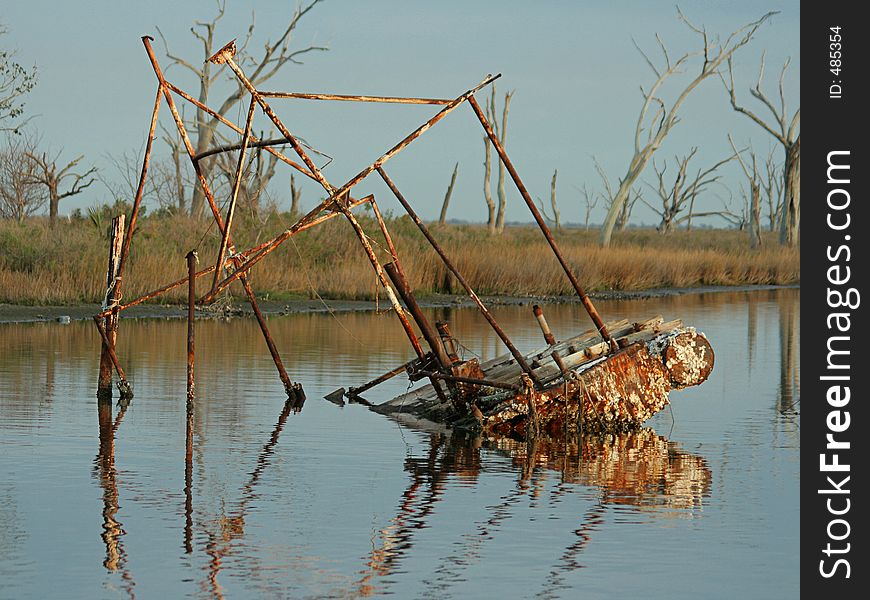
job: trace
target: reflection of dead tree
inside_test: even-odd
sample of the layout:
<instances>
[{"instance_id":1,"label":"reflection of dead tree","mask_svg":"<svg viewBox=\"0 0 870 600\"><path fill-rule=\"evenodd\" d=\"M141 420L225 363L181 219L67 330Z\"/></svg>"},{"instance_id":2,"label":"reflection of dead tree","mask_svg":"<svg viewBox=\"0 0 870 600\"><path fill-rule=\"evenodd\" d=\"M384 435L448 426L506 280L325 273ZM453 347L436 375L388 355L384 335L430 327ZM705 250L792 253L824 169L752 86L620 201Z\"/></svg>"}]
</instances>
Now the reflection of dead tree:
<instances>
[{"instance_id":1,"label":"reflection of dead tree","mask_svg":"<svg viewBox=\"0 0 870 600\"><path fill-rule=\"evenodd\" d=\"M741 151L737 150L729 133L728 139L740 165L742 170L746 177L748 182L748 194L744 193L744 202L748 202L750 246L753 250L761 247L760 223L761 209L760 205L761 185L761 176L758 167L755 153L750 151L751 169L740 155Z\"/></svg>"},{"instance_id":2,"label":"reflection of dead tree","mask_svg":"<svg viewBox=\"0 0 870 600\"><path fill-rule=\"evenodd\" d=\"M774 119L773 125L765 121L749 110L737 104L731 59L728 60L729 79L723 81L730 96L731 104L734 110L747 116L771 135L781 144L784 150L785 158L783 169L783 209L780 221L780 243L791 247L797 245L800 220L800 134L798 130L800 122L800 108L798 108L789 121L784 90L784 77L791 60L786 60L781 70L778 84L779 102L777 107L761 89L764 75L765 61L762 53L758 79L754 88L750 89L751 95L763 104L771 113Z\"/></svg>"},{"instance_id":3,"label":"reflection of dead tree","mask_svg":"<svg viewBox=\"0 0 870 600\"><path fill-rule=\"evenodd\" d=\"M660 222L657 228L659 232L665 234L684 222L691 222L692 218L718 215L718 211L694 212L695 200L722 176L715 174L718 169L735 158L736 153L718 162L706 169L699 168L692 177L688 172L688 165L699 149L695 146L686 156L673 159L678 167L673 183L665 184L665 176L668 162L663 163L661 169L653 160L653 166L658 184L650 186L658 195L661 200L661 208L657 208L643 199L640 200L660 217Z\"/></svg>"},{"instance_id":4,"label":"reflection of dead tree","mask_svg":"<svg viewBox=\"0 0 870 600\"><path fill-rule=\"evenodd\" d=\"M458 174L458 161L455 165L443 202L439 219L439 224L445 224L449 204ZM488 145L487 146L487 154L489 154Z\"/></svg>"},{"instance_id":5,"label":"reflection of dead tree","mask_svg":"<svg viewBox=\"0 0 870 600\"><path fill-rule=\"evenodd\" d=\"M79 173L73 170L85 156L80 156L74 159L60 169L57 163L59 153L51 159L46 152L39 154L27 151L26 156L34 163L33 182L44 186L48 194L50 226L54 227L56 225L59 201L78 194L91 185L95 180L96 167L92 167L86 171ZM71 185L64 192L60 189L66 180L72 180Z\"/></svg>"},{"instance_id":6,"label":"reflection of dead tree","mask_svg":"<svg viewBox=\"0 0 870 600\"><path fill-rule=\"evenodd\" d=\"M788 294L783 297L779 304L779 331L780 353L780 381L777 408L783 414L794 410L800 399L799 348L799 323L800 315L798 306L794 295Z\"/></svg>"},{"instance_id":7,"label":"reflection of dead tree","mask_svg":"<svg viewBox=\"0 0 870 600\"><path fill-rule=\"evenodd\" d=\"M646 53L638 48L657 78L648 90L640 88L644 99L635 129L633 154L626 172L622 178L602 227L600 240L601 246L609 246L620 212L628 201L634 184L665 138L679 121L677 113L690 93L707 78L719 72L719 68L738 49L749 42L761 24L774 13L768 13L759 19L740 28L729 35L722 44L717 37L709 40L707 31L690 23L678 8L679 19L702 38L702 48L699 52L685 53L673 62L662 40L656 36L664 61L663 66L657 67ZM703 62L699 73L685 85L669 108L658 95L663 84L677 74L682 72L689 59L697 55L703 55Z\"/></svg>"},{"instance_id":8,"label":"reflection of dead tree","mask_svg":"<svg viewBox=\"0 0 870 600\"><path fill-rule=\"evenodd\" d=\"M253 18L245 38L238 43L237 63L244 68L247 63L255 66L247 78L257 87L273 77L287 64L300 64L300 56L311 51L321 51L327 48L312 45L301 49L290 49L292 35L301 19L321 0L311 0L308 4L297 7L287 26L275 42L266 42L260 59L254 63L246 50L254 32ZM203 62L195 65L171 53L166 45L166 53L174 65L178 65L192 72L199 82L199 102L209 105L209 96L220 73L211 73L212 63L206 60L215 53L214 38L215 28L225 13L225 0L218 3L217 13L211 21L196 21L190 31L203 47ZM211 148L220 119L214 116L209 116L198 110L196 122L196 137L193 141L196 155ZM223 98L215 112L224 117L248 92L240 83ZM202 213L205 197L201 188L195 185L190 208L192 214L199 217ZM200 164L204 175L211 171L212 161L205 160Z\"/></svg>"},{"instance_id":9,"label":"reflection of dead tree","mask_svg":"<svg viewBox=\"0 0 870 600\"><path fill-rule=\"evenodd\" d=\"M484 194L488 209L488 226L490 233L501 233L504 229L504 225L506 202L505 179L506 169L503 161L499 161L497 187L498 207L496 212L490 186L491 166L491 157L490 140L485 136L485 173ZM496 86L492 85L489 102L484 105L486 117L502 147L505 147L506 141L507 122L511 100L514 92L505 93L502 112L501 125L498 121L496 106Z\"/></svg>"}]
</instances>

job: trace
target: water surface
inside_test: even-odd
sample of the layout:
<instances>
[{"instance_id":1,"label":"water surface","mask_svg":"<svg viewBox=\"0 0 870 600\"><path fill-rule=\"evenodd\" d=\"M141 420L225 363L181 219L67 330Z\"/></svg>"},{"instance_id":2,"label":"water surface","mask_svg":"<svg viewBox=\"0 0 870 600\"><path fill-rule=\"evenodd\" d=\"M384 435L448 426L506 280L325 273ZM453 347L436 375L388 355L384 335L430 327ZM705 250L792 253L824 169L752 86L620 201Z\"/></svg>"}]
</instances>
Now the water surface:
<instances>
[{"instance_id":1,"label":"water surface","mask_svg":"<svg viewBox=\"0 0 870 600\"><path fill-rule=\"evenodd\" d=\"M301 381L309 398L300 414L292 412L254 320L197 323L197 400L188 412L185 400L185 323L177 320L124 320L119 333L119 356L136 390L128 408L94 400L99 341L91 323L1 325L0 343L0 598L228 597L233 598L290 597L509 598L793 598L798 596L799 438L799 291L781 290L597 303L606 319L680 318L707 334L717 355L714 371L705 385L671 394L672 410L658 414L642 432L614 437L520 442L412 430L354 404L340 409L320 398L337 387L358 385L412 357L393 315L368 313L274 316L268 321L292 379ZM473 309L436 309L430 316L449 321L467 356L493 357L504 352L483 319ZM543 345L530 306L495 307L494 314L521 350ZM590 327L579 305L553 305L544 309L557 338ZM407 379L397 378L366 394L371 401L384 401L408 389Z\"/></svg>"}]
</instances>

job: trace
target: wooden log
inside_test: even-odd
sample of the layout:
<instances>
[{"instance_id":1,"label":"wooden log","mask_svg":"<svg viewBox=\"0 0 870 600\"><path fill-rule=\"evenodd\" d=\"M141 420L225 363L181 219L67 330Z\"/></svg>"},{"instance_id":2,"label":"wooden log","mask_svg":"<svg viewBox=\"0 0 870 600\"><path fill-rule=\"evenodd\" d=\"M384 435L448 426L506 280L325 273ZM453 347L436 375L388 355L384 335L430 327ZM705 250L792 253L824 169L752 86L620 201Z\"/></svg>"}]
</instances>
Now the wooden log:
<instances>
[{"instance_id":1,"label":"wooden log","mask_svg":"<svg viewBox=\"0 0 870 600\"><path fill-rule=\"evenodd\" d=\"M117 330L118 318L117 314L110 314L105 317L104 326L108 343L101 341L101 351L99 367L97 397L110 399L112 395L112 378L113 362L110 355L109 345L114 349L117 336ZM109 304L115 296L115 289L124 241L125 215L121 214L113 218L110 236L109 253L106 280L106 294L103 309L107 309Z\"/></svg>"}]
</instances>

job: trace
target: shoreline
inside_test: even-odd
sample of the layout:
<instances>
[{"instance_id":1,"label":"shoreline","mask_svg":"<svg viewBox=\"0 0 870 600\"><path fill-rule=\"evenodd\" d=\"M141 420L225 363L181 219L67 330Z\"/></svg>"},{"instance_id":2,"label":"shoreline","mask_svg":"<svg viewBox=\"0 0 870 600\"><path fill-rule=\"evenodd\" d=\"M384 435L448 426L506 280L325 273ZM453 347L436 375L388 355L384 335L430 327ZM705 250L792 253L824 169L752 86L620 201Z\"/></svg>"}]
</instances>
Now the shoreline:
<instances>
[{"instance_id":1,"label":"shoreline","mask_svg":"<svg viewBox=\"0 0 870 600\"><path fill-rule=\"evenodd\" d=\"M100 311L99 305L89 304L62 306L37 306L0 304L0 324L52 322L68 316L71 321L89 320ZM766 285L708 286L689 288L661 288L632 291L601 291L588 294L594 300L622 300L660 298L690 294L765 291L783 289L799 289L799 284L791 285ZM325 300L329 308L318 300L299 300L277 301L258 299L263 313L267 315L282 315L314 313L362 311L375 310L376 302L367 300ZM124 318L185 318L188 312L185 305L141 304L123 312ZM557 304L577 301L576 295L566 296L490 296L481 298L487 306L546 304ZM475 307L474 303L466 296L454 295L434 295L418 299L422 308L435 308L449 306L458 308ZM238 299L230 310L222 311L203 310L197 309L197 318L215 318L254 315L246 300Z\"/></svg>"}]
</instances>

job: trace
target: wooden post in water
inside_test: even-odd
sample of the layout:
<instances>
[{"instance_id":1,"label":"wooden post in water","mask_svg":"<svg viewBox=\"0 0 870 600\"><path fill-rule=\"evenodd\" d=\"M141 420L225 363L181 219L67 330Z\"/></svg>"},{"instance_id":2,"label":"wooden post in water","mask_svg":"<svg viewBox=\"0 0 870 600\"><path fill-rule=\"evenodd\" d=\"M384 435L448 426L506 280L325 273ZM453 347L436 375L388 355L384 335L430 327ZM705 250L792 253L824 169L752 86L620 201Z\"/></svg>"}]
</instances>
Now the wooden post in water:
<instances>
[{"instance_id":1,"label":"wooden post in water","mask_svg":"<svg viewBox=\"0 0 870 600\"><path fill-rule=\"evenodd\" d=\"M551 346L555 344L556 342L555 338L550 329L545 317L544 317L542 309L539 305L533 305L533 312L537 320L547 344Z\"/></svg>"},{"instance_id":2,"label":"wooden post in water","mask_svg":"<svg viewBox=\"0 0 870 600\"><path fill-rule=\"evenodd\" d=\"M106 338L102 340L98 380L97 397L103 399L112 399L112 376L113 364L110 354L110 349L106 343L107 339L113 351L117 336L118 317L116 313L105 316L105 324ZM117 283L116 279L120 262L124 239L125 215L121 214L113 219L110 237L110 243L106 282L107 289L103 304L103 310L107 309L114 296L114 290Z\"/></svg>"},{"instance_id":3,"label":"wooden post in water","mask_svg":"<svg viewBox=\"0 0 870 600\"><path fill-rule=\"evenodd\" d=\"M193 401L195 394L194 366L195 346L195 334L194 330L195 310L195 278L197 254L193 249L186 255L188 270L188 308L187 351L187 394L188 402Z\"/></svg>"}]
</instances>

